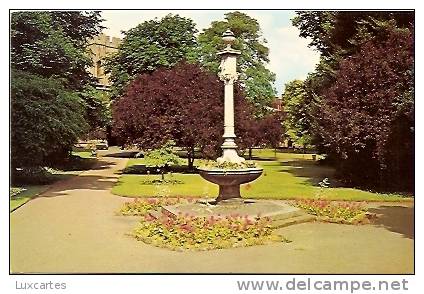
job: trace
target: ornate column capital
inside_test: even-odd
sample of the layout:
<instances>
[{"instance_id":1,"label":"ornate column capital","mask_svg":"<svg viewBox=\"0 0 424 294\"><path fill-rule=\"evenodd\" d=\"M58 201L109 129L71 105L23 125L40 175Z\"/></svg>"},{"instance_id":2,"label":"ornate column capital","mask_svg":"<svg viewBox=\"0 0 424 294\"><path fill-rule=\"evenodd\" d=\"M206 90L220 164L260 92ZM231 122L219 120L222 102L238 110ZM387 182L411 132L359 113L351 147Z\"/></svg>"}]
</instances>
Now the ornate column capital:
<instances>
[{"instance_id":1,"label":"ornate column capital","mask_svg":"<svg viewBox=\"0 0 424 294\"><path fill-rule=\"evenodd\" d=\"M234 72L235 73L225 72L220 72L218 75L220 80L224 82L226 84L233 84L238 78L238 73Z\"/></svg>"}]
</instances>

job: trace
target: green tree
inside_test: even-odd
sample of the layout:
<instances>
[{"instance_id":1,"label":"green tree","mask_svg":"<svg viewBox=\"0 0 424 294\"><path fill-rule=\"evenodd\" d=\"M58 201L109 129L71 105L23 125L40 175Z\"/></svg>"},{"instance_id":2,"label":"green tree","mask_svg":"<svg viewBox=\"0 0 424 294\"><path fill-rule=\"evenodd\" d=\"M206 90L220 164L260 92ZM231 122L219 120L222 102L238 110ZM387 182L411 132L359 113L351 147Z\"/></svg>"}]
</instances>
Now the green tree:
<instances>
[{"instance_id":1,"label":"green tree","mask_svg":"<svg viewBox=\"0 0 424 294\"><path fill-rule=\"evenodd\" d=\"M117 53L109 57L106 61L105 65L106 71L111 74L110 79L113 84L113 95L116 96L122 94L126 85L127 85L139 75L152 72L159 67L171 67L183 59L191 61L195 59L194 50L196 46L196 39L195 34L197 30L194 23L191 19L169 14L163 18L146 21L127 31Z\"/></svg>"},{"instance_id":2,"label":"green tree","mask_svg":"<svg viewBox=\"0 0 424 294\"><path fill-rule=\"evenodd\" d=\"M292 21L293 25L297 27L300 31L300 36L311 40L309 45L317 50L326 58L336 55L348 56L353 54L358 51L360 45L371 38L377 36L384 37L380 28L386 21L394 21L398 27L402 27L410 29L412 28L414 17L414 13L410 11L398 11L394 12L384 11L298 11Z\"/></svg>"},{"instance_id":3,"label":"green tree","mask_svg":"<svg viewBox=\"0 0 424 294\"><path fill-rule=\"evenodd\" d=\"M11 64L12 68L29 72L48 78L53 77L61 80L66 87L76 90L82 90L85 85L94 81L92 76L87 71L87 67L91 66L91 60L86 47L88 43L88 39L98 34L102 28L100 25L101 20L99 12L87 12L79 11L59 12L37 11L24 11L11 13Z\"/></svg>"},{"instance_id":4,"label":"green tree","mask_svg":"<svg viewBox=\"0 0 424 294\"><path fill-rule=\"evenodd\" d=\"M10 54L12 71L11 80L11 125L12 129L11 148L12 167L14 172L18 168L37 168L59 164L68 157L70 148L88 129L87 116L93 117L90 107L97 104L91 104L89 99L83 94L89 84L95 81L86 68L92 64L87 49L88 39L99 33L102 28L100 24L101 20L99 12L69 11L23 11L11 13L11 50Z\"/></svg>"},{"instance_id":5,"label":"green tree","mask_svg":"<svg viewBox=\"0 0 424 294\"><path fill-rule=\"evenodd\" d=\"M226 46L222 40L222 35L228 28L236 35L236 41L233 47L241 51L238 61L239 82L245 90L247 99L254 104L257 114L260 115L266 112L264 106L269 105L274 100L276 93L273 83L275 80L275 74L265 67L269 61L269 49L266 45L266 41L263 37L261 31L258 21L243 13L237 11L225 14L225 20L212 22L210 27L204 30L198 37L199 47L197 51L198 57L201 64L213 72L218 73L220 61L220 57L216 54Z\"/></svg>"},{"instance_id":6,"label":"green tree","mask_svg":"<svg viewBox=\"0 0 424 294\"><path fill-rule=\"evenodd\" d=\"M298 12L292 23L300 29L300 35L312 39L310 45L321 52L321 60L315 71L309 75L305 82L305 88L311 107L309 111L312 115L311 131L315 138L319 138L319 149L333 159L339 173L346 182L355 185L365 185L369 187L385 189L413 189L414 123L413 111L414 107L413 96L414 90L413 81L414 77L413 68L414 59L413 50L414 13L406 11L392 12L387 11L369 12Z\"/></svg>"},{"instance_id":7,"label":"green tree","mask_svg":"<svg viewBox=\"0 0 424 294\"><path fill-rule=\"evenodd\" d=\"M112 119L110 94L108 92L94 88L93 86L87 86L81 94L82 99L83 98L85 110L85 119L89 125L89 131L86 137L93 139L104 139L106 136L106 128L111 126Z\"/></svg>"},{"instance_id":8,"label":"green tree","mask_svg":"<svg viewBox=\"0 0 424 294\"><path fill-rule=\"evenodd\" d=\"M162 181L165 181L165 173L167 168L171 165L177 165L180 161L177 155L173 153L173 148L176 143L170 140L163 145L156 149L154 149L146 153L144 159L145 157L146 166L157 167L161 170Z\"/></svg>"},{"instance_id":9,"label":"green tree","mask_svg":"<svg viewBox=\"0 0 424 294\"><path fill-rule=\"evenodd\" d=\"M11 163L13 170L17 168L32 168L42 166L53 166L67 156L77 138L85 132L88 126L85 122L82 99L74 92L67 90L58 79L51 78L47 79L33 74L13 70L11 83Z\"/></svg>"},{"instance_id":10,"label":"green tree","mask_svg":"<svg viewBox=\"0 0 424 294\"><path fill-rule=\"evenodd\" d=\"M282 96L285 114L286 114L284 125L286 130L286 134L290 139L298 145L302 145L304 149L312 143L312 137L310 131L310 112L311 106L305 88L304 82L300 80L293 80L285 85L285 90Z\"/></svg>"}]
</instances>

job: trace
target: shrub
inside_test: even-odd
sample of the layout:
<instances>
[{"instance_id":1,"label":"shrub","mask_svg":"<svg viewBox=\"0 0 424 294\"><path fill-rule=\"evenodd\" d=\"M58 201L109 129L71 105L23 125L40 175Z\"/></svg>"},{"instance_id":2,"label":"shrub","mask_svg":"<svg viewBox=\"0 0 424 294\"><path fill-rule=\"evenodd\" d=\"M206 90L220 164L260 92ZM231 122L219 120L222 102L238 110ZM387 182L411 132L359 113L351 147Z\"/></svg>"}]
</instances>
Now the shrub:
<instances>
[{"instance_id":1,"label":"shrub","mask_svg":"<svg viewBox=\"0 0 424 294\"><path fill-rule=\"evenodd\" d=\"M67 158L73 144L77 142L78 137L84 133L87 127L84 117L84 107L81 98L74 92L67 90L61 83L59 79L48 79L28 73L13 70L11 78L11 163L12 169L21 168L36 168L46 166L53 167Z\"/></svg>"}]
</instances>

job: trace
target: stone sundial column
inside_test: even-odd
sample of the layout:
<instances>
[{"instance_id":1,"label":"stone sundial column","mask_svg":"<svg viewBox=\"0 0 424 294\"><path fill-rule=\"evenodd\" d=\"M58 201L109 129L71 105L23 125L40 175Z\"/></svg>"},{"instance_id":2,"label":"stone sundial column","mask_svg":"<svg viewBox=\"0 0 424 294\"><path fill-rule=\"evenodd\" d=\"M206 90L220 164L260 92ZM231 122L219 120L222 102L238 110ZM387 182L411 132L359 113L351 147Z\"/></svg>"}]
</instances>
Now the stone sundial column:
<instances>
[{"instance_id":1,"label":"stone sundial column","mask_svg":"<svg viewBox=\"0 0 424 294\"><path fill-rule=\"evenodd\" d=\"M234 34L228 29L223 35L223 39L227 46L223 51L216 53L222 57L220 68L219 78L225 83L224 98L224 142L221 147L223 151L223 156L217 159L218 162L226 162L239 163L244 161L244 158L238 156L237 151L237 146L235 143L236 136L234 130L235 123L234 120L234 88L233 86L238 77L236 66L237 56L241 54L241 52L232 48L231 47L235 40Z\"/></svg>"}]
</instances>

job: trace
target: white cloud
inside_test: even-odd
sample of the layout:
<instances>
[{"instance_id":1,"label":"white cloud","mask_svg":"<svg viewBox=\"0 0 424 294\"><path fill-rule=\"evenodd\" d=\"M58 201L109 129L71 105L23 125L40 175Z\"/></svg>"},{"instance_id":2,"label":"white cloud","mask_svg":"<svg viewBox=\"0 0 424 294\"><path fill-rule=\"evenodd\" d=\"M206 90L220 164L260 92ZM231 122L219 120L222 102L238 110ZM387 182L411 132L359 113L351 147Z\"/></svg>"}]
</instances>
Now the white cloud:
<instances>
[{"instance_id":1,"label":"white cloud","mask_svg":"<svg viewBox=\"0 0 424 294\"><path fill-rule=\"evenodd\" d=\"M270 53L270 61L269 68L274 72L278 73L277 82L283 83L283 84L277 84L277 89L281 89L286 82L295 79L305 79L308 73L314 70L316 64L319 62L320 54L316 51L308 47L310 40L299 37L299 31L296 27L290 26L285 26L274 30L272 37L269 41Z\"/></svg>"}]
</instances>

